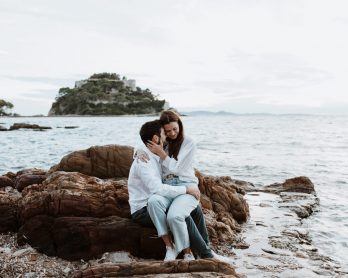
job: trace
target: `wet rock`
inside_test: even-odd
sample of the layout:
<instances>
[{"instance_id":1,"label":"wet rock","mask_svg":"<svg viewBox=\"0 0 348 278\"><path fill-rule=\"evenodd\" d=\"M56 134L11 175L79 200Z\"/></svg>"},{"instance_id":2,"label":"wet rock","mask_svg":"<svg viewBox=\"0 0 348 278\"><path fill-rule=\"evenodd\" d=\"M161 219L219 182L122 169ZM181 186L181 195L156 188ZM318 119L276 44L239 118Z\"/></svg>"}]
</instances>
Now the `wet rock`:
<instances>
[{"instance_id":1,"label":"wet rock","mask_svg":"<svg viewBox=\"0 0 348 278\"><path fill-rule=\"evenodd\" d=\"M289 179L288 179L283 183L275 183L270 185L264 186L256 190L257 191L279 194L282 192L294 192L305 193L310 194L315 192L314 186L310 179L309 178L304 176L299 176L301 177L297 177Z\"/></svg>"},{"instance_id":2,"label":"wet rock","mask_svg":"<svg viewBox=\"0 0 348 278\"><path fill-rule=\"evenodd\" d=\"M62 158L59 164L51 168L50 172L56 171L79 172L84 174L101 178L128 178L129 170L133 160L133 148L128 146L114 145L107 145L105 146L93 146L88 149L74 152Z\"/></svg>"},{"instance_id":3,"label":"wet rock","mask_svg":"<svg viewBox=\"0 0 348 278\"><path fill-rule=\"evenodd\" d=\"M0 229L0 233L3 233L11 231L17 231L18 229L18 220L17 216L18 208L18 203L20 199L20 195L10 193L6 192L0 191L0 224L1 222Z\"/></svg>"},{"instance_id":4,"label":"wet rock","mask_svg":"<svg viewBox=\"0 0 348 278\"><path fill-rule=\"evenodd\" d=\"M9 130L27 129L42 130L49 129L53 129L50 127L37 125L37 124L18 123L14 123L10 128Z\"/></svg>"},{"instance_id":5,"label":"wet rock","mask_svg":"<svg viewBox=\"0 0 348 278\"><path fill-rule=\"evenodd\" d=\"M174 261L166 262L161 261L139 262L116 264L103 264L88 268L82 271L76 271L72 276L72 278L94 277L154 277L216 277L238 277L234 269L228 264L211 260L201 260L189 261L178 260ZM178 276L173 276L173 274L178 274ZM165 275L167 274L172 274L169 276Z\"/></svg>"},{"instance_id":6,"label":"wet rock","mask_svg":"<svg viewBox=\"0 0 348 278\"><path fill-rule=\"evenodd\" d=\"M280 207L285 207L290 208L290 210L296 213L298 217L302 218L306 218L308 217L318 208L319 204L319 199L316 195L312 194L300 193L287 192L283 192L279 194L283 202L280 205Z\"/></svg>"}]
</instances>

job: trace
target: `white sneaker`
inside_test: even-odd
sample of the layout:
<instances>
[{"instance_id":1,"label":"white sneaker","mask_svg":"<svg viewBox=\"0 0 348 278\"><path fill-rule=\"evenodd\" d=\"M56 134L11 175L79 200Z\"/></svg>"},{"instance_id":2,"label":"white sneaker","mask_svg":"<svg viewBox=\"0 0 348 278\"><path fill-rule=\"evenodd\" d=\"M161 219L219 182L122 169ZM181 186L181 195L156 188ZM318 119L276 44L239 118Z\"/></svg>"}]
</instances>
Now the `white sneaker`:
<instances>
[{"instance_id":1,"label":"white sneaker","mask_svg":"<svg viewBox=\"0 0 348 278\"><path fill-rule=\"evenodd\" d=\"M175 246L174 248L170 247L166 247L166 251L167 249L166 254L164 260L165 261L171 261L175 260L178 254L175 249Z\"/></svg>"},{"instance_id":2,"label":"white sneaker","mask_svg":"<svg viewBox=\"0 0 348 278\"><path fill-rule=\"evenodd\" d=\"M184 260L187 261L191 261L195 260L195 259L193 255L194 254L188 253L186 254L184 254Z\"/></svg>"}]
</instances>

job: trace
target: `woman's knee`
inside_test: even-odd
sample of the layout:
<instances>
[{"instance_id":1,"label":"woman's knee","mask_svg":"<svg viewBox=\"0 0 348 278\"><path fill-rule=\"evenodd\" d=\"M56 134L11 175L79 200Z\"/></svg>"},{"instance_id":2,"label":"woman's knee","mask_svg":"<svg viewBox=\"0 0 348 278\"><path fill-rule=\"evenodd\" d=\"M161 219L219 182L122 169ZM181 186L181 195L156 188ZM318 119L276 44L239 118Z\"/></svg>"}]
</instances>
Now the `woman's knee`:
<instances>
[{"instance_id":1,"label":"woman's knee","mask_svg":"<svg viewBox=\"0 0 348 278\"><path fill-rule=\"evenodd\" d=\"M185 218L184 215L181 214L176 211L170 210L167 215L167 221L170 225L172 223L185 222Z\"/></svg>"}]
</instances>

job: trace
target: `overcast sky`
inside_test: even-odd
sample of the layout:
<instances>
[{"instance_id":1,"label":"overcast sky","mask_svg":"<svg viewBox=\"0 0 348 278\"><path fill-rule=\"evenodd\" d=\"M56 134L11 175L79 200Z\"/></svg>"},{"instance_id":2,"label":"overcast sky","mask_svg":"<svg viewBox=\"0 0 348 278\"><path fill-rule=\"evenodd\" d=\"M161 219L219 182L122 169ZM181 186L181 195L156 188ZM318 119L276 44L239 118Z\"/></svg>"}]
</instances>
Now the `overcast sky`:
<instances>
[{"instance_id":1,"label":"overcast sky","mask_svg":"<svg viewBox=\"0 0 348 278\"><path fill-rule=\"evenodd\" d=\"M13 111L22 115L47 114L60 87L74 87L74 81L87 78L94 73L111 72L136 80L138 87L150 89L180 111L208 110L213 111L222 110L239 113L328 113L333 114L348 113L348 1L296 0L273 1L251 0L183 0L49 0L0 0L0 97L15 104Z\"/></svg>"}]
</instances>

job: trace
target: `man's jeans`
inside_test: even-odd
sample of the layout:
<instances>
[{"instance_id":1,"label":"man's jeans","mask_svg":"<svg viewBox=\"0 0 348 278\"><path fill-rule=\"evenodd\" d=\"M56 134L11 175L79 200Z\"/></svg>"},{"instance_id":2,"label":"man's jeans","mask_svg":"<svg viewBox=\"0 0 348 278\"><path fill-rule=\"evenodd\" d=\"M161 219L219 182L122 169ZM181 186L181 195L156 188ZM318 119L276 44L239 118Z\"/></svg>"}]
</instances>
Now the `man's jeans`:
<instances>
[{"instance_id":1,"label":"man's jeans","mask_svg":"<svg viewBox=\"0 0 348 278\"><path fill-rule=\"evenodd\" d=\"M189 236L190 244L191 249L201 258L212 258L213 256L211 249L208 246L209 242L208 241L208 235L204 218L202 211L199 205L191 212L190 216L185 219L187 226ZM132 218L133 222L137 223L145 227L155 228L153 223L148 212L147 207L143 207L143 208L139 210L132 214Z\"/></svg>"}]
</instances>

